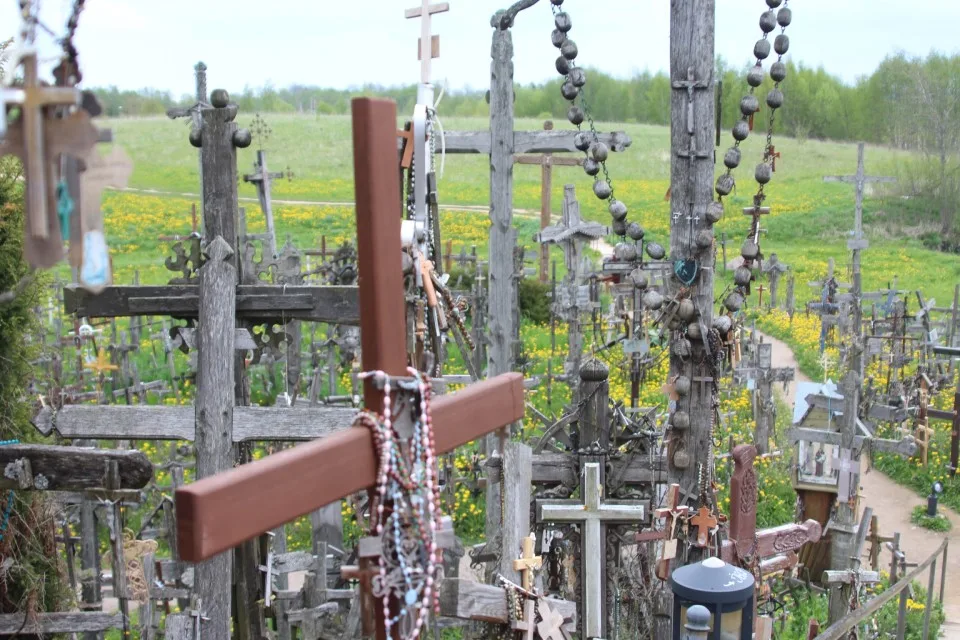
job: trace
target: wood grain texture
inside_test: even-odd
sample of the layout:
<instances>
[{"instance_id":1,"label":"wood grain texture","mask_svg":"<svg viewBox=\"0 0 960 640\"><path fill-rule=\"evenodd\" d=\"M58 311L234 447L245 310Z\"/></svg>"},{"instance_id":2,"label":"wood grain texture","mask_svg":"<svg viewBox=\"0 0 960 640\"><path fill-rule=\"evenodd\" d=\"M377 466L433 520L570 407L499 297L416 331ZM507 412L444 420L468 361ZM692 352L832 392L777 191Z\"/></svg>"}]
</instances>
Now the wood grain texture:
<instances>
[{"instance_id":1,"label":"wood grain texture","mask_svg":"<svg viewBox=\"0 0 960 640\"><path fill-rule=\"evenodd\" d=\"M243 541L361 489L372 486L375 481L376 463L372 438L367 429L350 427L319 441L307 443L179 489L175 495L178 535L182 560L198 562L236 545ZM434 400L432 417L435 427L437 453L443 453L521 418L524 412L522 375L512 372ZM237 510L236 504L257 504L257 510Z\"/></svg>"},{"instance_id":2,"label":"wood grain texture","mask_svg":"<svg viewBox=\"0 0 960 640\"><path fill-rule=\"evenodd\" d=\"M383 371L390 375L405 376L407 363L405 312L401 250L400 183L393 151L396 143L396 105L392 101L363 98L352 101L355 190L361 319L361 343L362 363L365 371ZM381 410L381 395L368 380L364 386L365 407L377 413Z\"/></svg>"},{"instance_id":3,"label":"wood grain texture","mask_svg":"<svg viewBox=\"0 0 960 640\"><path fill-rule=\"evenodd\" d=\"M237 316L253 322L301 320L359 325L359 300L357 287L343 286L277 285L253 284L236 286L236 302ZM74 285L64 287L64 309L68 313L84 317L123 317L143 315L169 315L182 318L196 318L198 314L199 294L197 285L168 285L114 286L106 287L100 294L94 295Z\"/></svg>"},{"instance_id":4,"label":"wood grain texture","mask_svg":"<svg viewBox=\"0 0 960 640\"><path fill-rule=\"evenodd\" d=\"M71 491L104 488L106 480L106 465L113 460L118 464L121 489L140 489L147 485L153 476L153 467L146 455L139 451L106 450L44 445L8 445L0 448L0 489L15 489L20 488L15 472L19 460L28 460L33 479L33 485L27 489Z\"/></svg>"},{"instance_id":5,"label":"wood grain texture","mask_svg":"<svg viewBox=\"0 0 960 640\"><path fill-rule=\"evenodd\" d=\"M516 153L580 153L574 145L573 139L576 131L552 130L554 131L518 131L513 133L513 147ZM452 131L445 134L445 148L447 153L460 154L490 154L495 145L491 144L492 138L489 131ZM599 134L600 141L605 143L613 151L621 151L631 143L629 136L623 131Z\"/></svg>"},{"instance_id":6,"label":"wood grain texture","mask_svg":"<svg viewBox=\"0 0 960 640\"><path fill-rule=\"evenodd\" d=\"M444 579L440 584L440 610L442 616L504 624L508 622L506 599L502 588L462 579ZM549 599L550 607L561 614L565 621L563 628L571 632L576 632L576 604L568 601Z\"/></svg>"},{"instance_id":7,"label":"wood grain texture","mask_svg":"<svg viewBox=\"0 0 960 640\"><path fill-rule=\"evenodd\" d=\"M65 438L128 439L133 440L174 440L193 441L195 437L195 408L187 406L107 405L67 405L54 414L50 409L42 409L33 422L44 436L55 432ZM234 408L233 442L256 441L301 441L322 438L343 429L356 416L356 410L348 407L305 407L283 408L250 406Z\"/></svg>"},{"instance_id":8,"label":"wood grain texture","mask_svg":"<svg viewBox=\"0 0 960 640\"><path fill-rule=\"evenodd\" d=\"M532 486L532 450L529 446L512 441L505 444L503 455L503 481L496 485L503 496L503 509L501 521L501 540L502 548L498 570L500 574L517 584L521 583L519 572L514 567L514 560L521 554L521 541L530 534L530 510Z\"/></svg>"},{"instance_id":9,"label":"wood grain texture","mask_svg":"<svg viewBox=\"0 0 960 640\"><path fill-rule=\"evenodd\" d=\"M0 636L19 636L46 633L97 632L122 628L123 624L120 613L84 612L68 612L64 613L38 613L27 618L24 613L6 614L0 614Z\"/></svg>"}]
</instances>

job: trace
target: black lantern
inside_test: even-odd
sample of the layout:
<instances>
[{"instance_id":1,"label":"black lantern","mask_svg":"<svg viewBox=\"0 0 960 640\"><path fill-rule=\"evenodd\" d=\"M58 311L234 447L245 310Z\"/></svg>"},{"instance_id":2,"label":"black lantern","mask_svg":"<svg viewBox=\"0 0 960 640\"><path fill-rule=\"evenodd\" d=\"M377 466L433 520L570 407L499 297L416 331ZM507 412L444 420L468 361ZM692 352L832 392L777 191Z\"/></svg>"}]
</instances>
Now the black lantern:
<instances>
[{"instance_id":1,"label":"black lantern","mask_svg":"<svg viewBox=\"0 0 960 640\"><path fill-rule=\"evenodd\" d=\"M927 514L928 517L936 517L938 510L938 499L943 490L942 482L936 481L932 486L931 492L928 497Z\"/></svg>"},{"instance_id":2,"label":"black lantern","mask_svg":"<svg viewBox=\"0 0 960 640\"><path fill-rule=\"evenodd\" d=\"M686 633L688 613L698 619L701 609L693 609L697 605L704 607L712 614L710 634L692 636L715 640L749 640L753 637L754 613L754 578L748 571L728 564L717 558L708 558L702 562L682 567L674 571L670 579L671 588L674 594L673 640L681 640L681 633Z\"/></svg>"}]
</instances>

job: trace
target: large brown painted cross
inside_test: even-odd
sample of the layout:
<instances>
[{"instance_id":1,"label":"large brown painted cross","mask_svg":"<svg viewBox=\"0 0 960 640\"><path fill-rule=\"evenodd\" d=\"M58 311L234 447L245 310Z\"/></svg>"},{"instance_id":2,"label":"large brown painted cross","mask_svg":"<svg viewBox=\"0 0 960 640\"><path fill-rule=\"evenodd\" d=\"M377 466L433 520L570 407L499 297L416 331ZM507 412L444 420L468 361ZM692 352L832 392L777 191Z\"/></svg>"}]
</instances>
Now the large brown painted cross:
<instances>
[{"instance_id":1,"label":"large brown painted cross","mask_svg":"<svg viewBox=\"0 0 960 640\"><path fill-rule=\"evenodd\" d=\"M181 558L186 561L202 562L264 532L375 483L377 469L374 442L368 429L347 428L326 438L295 447L250 464L205 479L178 490L175 497ZM392 376L406 376L407 363L401 264L399 178L396 170L395 105L389 101L364 98L353 100L353 132L360 281L361 335L364 370L380 370ZM524 412L522 375L510 372L435 401L432 408L437 453L443 453L521 418ZM369 384L365 390L366 408L380 411L379 393ZM229 625L229 621L211 621L207 624ZM240 503L251 508L238 509Z\"/></svg>"}]
</instances>

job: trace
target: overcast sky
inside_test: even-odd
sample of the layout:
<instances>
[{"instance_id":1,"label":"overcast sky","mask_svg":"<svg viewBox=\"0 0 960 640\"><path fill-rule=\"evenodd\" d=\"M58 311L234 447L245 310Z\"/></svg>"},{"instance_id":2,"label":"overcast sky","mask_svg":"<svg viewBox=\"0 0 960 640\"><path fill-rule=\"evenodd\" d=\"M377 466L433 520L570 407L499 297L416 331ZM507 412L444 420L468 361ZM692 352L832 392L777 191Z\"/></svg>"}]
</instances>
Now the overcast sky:
<instances>
[{"instance_id":1,"label":"overcast sky","mask_svg":"<svg viewBox=\"0 0 960 640\"><path fill-rule=\"evenodd\" d=\"M271 83L279 88L294 83L343 88L369 83L391 85L416 83L420 77L415 45L420 31L419 20L404 20L404 11L421 0L87 0L76 37L86 86L115 85L124 89L150 87L172 91L175 96L193 92L192 65L202 59L209 67L209 86L237 90ZM815 67L820 65L849 83L874 70L886 55L898 50L922 56L934 49L951 54L958 50L956 35L960 22L960 3L949 0L793 0L794 22L788 29L793 59ZM573 20L571 35L580 48L578 62L623 77L642 70L661 71L668 67L669 0L566 0L564 6ZM488 86L491 14L511 0L449 0L451 11L434 16L433 33L441 35L441 58L434 63L434 79L456 89ZM514 33L516 81L526 83L551 78L556 51L549 42L553 23L548 0L520 14ZM755 40L760 36L758 19L766 4L761 0L717 0L717 53L737 64L747 62ZM73 0L42 0L41 18L59 34ZM14 33L18 22L16 0L0 0L0 38ZM50 37L41 41L41 55L55 58L58 52Z\"/></svg>"}]
</instances>

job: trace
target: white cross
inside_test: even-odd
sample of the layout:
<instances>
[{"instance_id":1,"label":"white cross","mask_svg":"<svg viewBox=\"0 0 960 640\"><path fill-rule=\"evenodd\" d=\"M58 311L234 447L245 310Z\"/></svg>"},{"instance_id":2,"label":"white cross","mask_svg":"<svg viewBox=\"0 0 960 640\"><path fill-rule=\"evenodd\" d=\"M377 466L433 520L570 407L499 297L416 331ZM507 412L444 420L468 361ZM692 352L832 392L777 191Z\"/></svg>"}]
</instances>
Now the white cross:
<instances>
[{"instance_id":1,"label":"white cross","mask_svg":"<svg viewBox=\"0 0 960 640\"><path fill-rule=\"evenodd\" d=\"M429 0L422 0L422 6L404 11L407 19L420 17L421 21L420 53L421 61L421 83L429 84L431 80L432 40L431 18L432 14L445 12L449 11L449 4L445 2L431 5Z\"/></svg>"},{"instance_id":2,"label":"white cross","mask_svg":"<svg viewBox=\"0 0 960 640\"><path fill-rule=\"evenodd\" d=\"M601 579L601 569L605 561L605 542L602 535L602 523L608 522L625 523L643 521L645 516L643 505L631 504L602 503L603 486L600 481L600 463L591 462L584 465L583 502L575 500L560 500L538 501L537 508L538 521L555 523L562 522L578 523L581 528L584 575L583 579L584 625L585 638L602 638L602 601L603 587Z\"/></svg>"},{"instance_id":3,"label":"white cross","mask_svg":"<svg viewBox=\"0 0 960 640\"><path fill-rule=\"evenodd\" d=\"M844 449L839 452L834 454L834 468L838 468L838 500L845 502L851 498L851 488L856 492L856 487L851 487L851 481L860 473L860 461L859 457L855 460L851 460L851 449Z\"/></svg>"}]
</instances>

